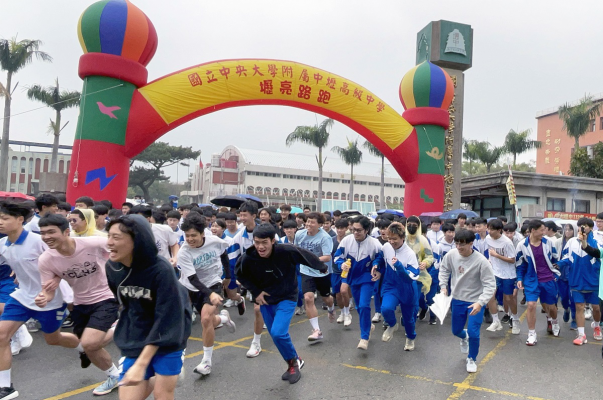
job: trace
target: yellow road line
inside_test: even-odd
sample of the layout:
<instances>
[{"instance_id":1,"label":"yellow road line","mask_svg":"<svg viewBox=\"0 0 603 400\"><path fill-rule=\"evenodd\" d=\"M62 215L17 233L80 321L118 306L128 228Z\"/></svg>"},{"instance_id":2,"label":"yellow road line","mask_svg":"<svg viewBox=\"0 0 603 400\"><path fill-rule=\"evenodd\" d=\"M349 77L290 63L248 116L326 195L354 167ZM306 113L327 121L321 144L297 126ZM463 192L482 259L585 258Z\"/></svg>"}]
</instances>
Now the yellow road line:
<instances>
[{"instance_id":1,"label":"yellow road line","mask_svg":"<svg viewBox=\"0 0 603 400\"><path fill-rule=\"evenodd\" d=\"M510 330L505 334L505 337L499 341L495 348L488 353L481 361L478 366L478 369L476 373L470 373L467 377L448 398L448 400L456 400L460 399L465 392L471 387L479 375L483 368L490 360L494 358L497 354L507 343L512 334ZM520 323L524 320L527 315L527 308L520 318Z\"/></svg>"},{"instance_id":2,"label":"yellow road line","mask_svg":"<svg viewBox=\"0 0 603 400\"><path fill-rule=\"evenodd\" d=\"M78 389L58 395L44 399L45 400L58 400L63 399L77 395L83 393L90 391L94 389L98 386L104 382L100 382L95 384L91 385Z\"/></svg>"}]
</instances>

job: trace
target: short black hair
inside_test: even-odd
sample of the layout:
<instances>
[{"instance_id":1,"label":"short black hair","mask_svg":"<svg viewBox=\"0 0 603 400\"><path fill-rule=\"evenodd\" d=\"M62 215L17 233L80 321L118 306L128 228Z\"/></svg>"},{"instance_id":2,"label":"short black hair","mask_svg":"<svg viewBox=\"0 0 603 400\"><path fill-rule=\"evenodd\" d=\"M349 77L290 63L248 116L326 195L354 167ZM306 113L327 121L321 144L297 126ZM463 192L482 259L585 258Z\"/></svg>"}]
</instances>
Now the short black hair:
<instances>
[{"instance_id":1,"label":"short black hair","mask_svg":"<svg viewBox=\"0 0 603 400\"><path fill-rule=\"evenodd\" d=\"M287 211L291 212L292 209L290 205L286 204L283 204L280 206L280 210L283 211Z\"/></svg>"},{"instance_id":2,"label":"short black hair","mask_svg":"<svg viewBox=\"0 0 603 400\"><path fill-rule=\"evenodd\" d=\"M86 204L86 206L90 208L94 206L94 201L91 197L85 196L84 196L77 198L75 201L75 203L82 203Z\"/></svg>"},{"instance_id":3,"label":"short black hair","mask_svg":"<svg viewBox=\"0 0 603 400\"><path fill-rule=\"evenodd\" d=\"M457 217L457 222L458 220L459 219L463 219L467 220L467 215L464 213L459 213Z\"/></svg>"},{"instance_id":4,"label":"short black hair","mask_svg":"<svg viewBox=\"0 0 603 400\"><path fill-rule=\"evenodd\" d=\"M552 230L553 232L557 232L559 228L558 227L556 223L552 221L545 221L544 224L546 228Z\"/></svg>"},{"instance_id":5,"label":"short black hair","mask_svg":"<svg viewBox=\"0 0 603 400\"><path fill-rule=\"evenodd\" d=\"M181 226L181 230L185 232L191 229L197 230L199 233L204 234L205 230L207 226L205 217L202 216L196 213L190 213L184 220Z\"/></svg>"},{"instance_id":6,"label":"short black hair","mask_svg":"<svg viewBox=\"0 0 603 400\"><path fill-rule=\"evenodd\" d=\"M227 228L224 219L218 218L212 223L214 223L218 225L224 230Z\"/></svg>"},{"instance_id":7,"label":"short black hair","mask_svg":"<svg viewBox=\"0 0 603 400\"><path fill-rule=\"evenodd\" d=\"M430 225L434 223L438 223L441 224L442 222L441 218L439 217L433 217L431 220Z\"/></svg>"},{"instance_id":8,"label":"short black hair","mask_svg":"<svg viewBox=\"0 0 603 400\"><path fill-rule=\"evenodd\" d=\"M269 238L273 240L276 234L276 231L272 224L267 223L263 223L261 224L256 226L253 232L253 236L254 238L263 239Z\"/></svg>"},{"instance_id":9,"label":"short black hair","mask_svg":"<svg viewBox=\"0 0 603 400\"><path fill-rule=\"evenodd\" d=\"M49 214L43 217L39 220L38 224L40 228L45 227L51 226L55 226L59 228L61 232L65 232L66 229L69 229L69 223L67 219L63 215L57 214Z\"/></svg>"},{"instance_id":10,"label":"short black hair","mask_svg":"<svg viewBox=\"0 0 603 400\"><path fill-rule=\"evenodd\" d=\"M124 215L122 218L112 219L107 223L105 228L108 233L113 225L119 224L119 230L124 233L129 235L134 242L135 236L134 228L136 225L135 219L128 215Z\"/></svg>"},{"instance_id":11,"label":"short black hair","mask_svg":"<svg viewBox=\"0 0 603 400\"><path fill-rule=\"evenodd\" d=\"M237 217L235 213L229 212L230 213L225 213L224 221L237 221Z\"/></svg>"},{"instance_id":12,"label":"short black hair","mask_svg":"<svg viewBox=\"0 0 603 400\"><path fill-rule=\"evenodd\" d=\"M473 219L474 224L476 225L481 224L487 224L487 223L486 219L479 217L477 217Z\"/></svg>"},{"instance_id":13,"label":"short black hair","mask_svg":"<svg viewBox=\"0 0 603 400\"><path fill-rule=\"evenodd\" d=\"M108 213L108 217L111 221L111 219L116 219L124 215L121 209L110 209Z\"/></svg>"},{"instance_id":14,"label":"short black hair","mask_svg":"<svg viewBox=\"0 0 603 400\"><path fill-rule=\"evenodd\" d=\"M341 218L335 222L335 227L338 228L348 228L349 226L349 222L348 220L344 218Z\"/></svg>"},{"instance_id":15,"label":"short black hair","mask_svg":"<svg viewBox=\"0 0 603 400\"><path fill-rule=\"evenodd\" d=\"M169 211L166 216L167 219L171 218L178 219L178 221L181 217L180 213L176 210L171 210L173 211Z\"/></svg>"},{"instance_id":16,"label":"short black hair","mask_svg":"<svg viewBox=\"0 0 603 400\"><path fill-rule=\"evenodd\" d=\"M310 211L311 211L310 207L309 206L305 206L303 209L303 210L307 210L306 209Z\"/></svg>"},{"instance_id":17,"label":"short black hair","mask_svg":"<svg viewBox=\"0 0 603 400\"><path fill-rule=\"evenodd\" d=\"M379 220L376 225L378 229L385 229L389 227L392 222L388 219L386 218L382 218L384 219Z\"/></svg>"},{"instance_id":18,"label":"short black hair","mask_svg":"<svg viewBox=\"0 0 603 400\"><path fill-rule=\"evenodd\" d=\"M596 215L596 219L603 219L603 212L601 212Z\"/></svg>"},{"instance_id":19,"label":"short black hair","mask_svg":"<svg viewBox=\"0 0 603 400\"><path fill-rule=\"evenodd\" d=\"M133 203L129 202L124 202L123 204L122 202L122 207L125 206L129 207L130 209L134 207Z\"/></svg>"},{"instance_id":20,"label":"short black hair","mask_svg":"<svg viewBox=\"0 0 603 400\"><path fill-rule=\"evenodd\" d=\"M99 203L105 206L110 210L113 209L112 202L110 200L104 199L102 201L101 199Z\"/></svg>"},{"instance_id":21,"label":"short black hair","mask_svg":"<svg viewBox=\"0 0 603 400\"><path fill-rule=\"evenodd\" d=\"M489 230L503 230L503 221L497 218L492 220L487 224Z\"/></svg>"},{"instance_id":22,"label":"short black hair","mask_svg":"<svg viewBox=\"0 0 603 400\"><path fill-rule=\"evenodd\" d=\"M325 215L321 213L315 212L309 212L311 213L307 214L307 219L312 219L316 220L318 224L324 224L325 220Z\"/></svg>"},{"instance_id":23,"label":"short black hair","mask_svg":"<svg viewBox=\"0 0 603 400\"><path fill-rule=\"evenodd\" d=\"M342 212L340 210L337 210L333 211L333 216L338 216L339 218L342 214Z\"/></svg>"},{"instance_id":24,"label":"short black hair","mask_svg":"<svg viewBox=\"0 0 603 400\"><path fill-rule=\"evenodd\" d=\"M249 201L246 201L240 205L239 210L241 212L247 212L251 215L257 215L258 213L258 207L256 202L247 200Z\"/></svg>"},{"instance_id":25,"label":"short black hair","mask_svg":"<svg viewBox=\"0 0 603 400\"><path fill-rule=\"evenodd\" d=\"M297 229L297 223L293 220L284 220L282 228L285 229L289 229L293 228Z\"/></svg>"},{"instance_id":26,"label":"short black hair","mask_svg":"<svg viewBox=\"0 0 603 400\"><path fill-rule=\"evenodd\" d=\"M70 212L72 208L70 204L66 202L59 202L58 206L59 210L61 210L65 211Z\"/></svg>"},{"instance_id":27,"label":"short black hair","mask_svg":"<svg viewBox=\"0 0 603 400\"><path fill-rule=\"evenodd\" d=\"M362 227L363 229L368 231L369 230L371 225L371 221L366 217L364 216L360 216L359 218L354 221L354 223L359 223Z\"/></svg>"},{"instance_id":28,"label":"short black hair","mask_svg":"<svg viewBox=\"0 0 603 400\"><path fill-rule=\"evenodd\" d=\"M515 232L517 228L517 225L513 225L512 223L508 223L503 226L503 230L506 232Z\"/></svg>"},{"instance_id":29,"label":"short black hair","mask_svg":"<svg viewBox=\"0 0 603 400\"><path fill-rule=\"evenodd\" d=\"M153 211L152 207L141 205L136 205L130 210L130 214L140 214L146 218L148 218L152 217L153 213Z\"/></svg>"},{"instance_id":30,"label":"short black hair","mask_svg":"<svg viewBox=\"0 0 603 400\"><path fill-rule=\"evenodd\" d=\"M99 204L92 207L92 209L96 215L107 215L109 212L109 208L102 204Z\"/></svg>"},{"instance_id":31,"label":"short black hair","mask_svg":"<svg viewBox=\"0 0 603 400\"><path fill-rule=\"evenodd\" d=\"M41 194L40 196L36 197L35 201L36 207L40 212L44 206L49 207L56 205L58 206L59 202L59 200L54 196L50 194Z\"/></svg>"},{"instance_id":32,"label":"short black hair","mask_svg":"<svg viewBox=\"0 0 603 400\"><path fill-rule=\"evenodd\" d=\"M26 206L21 203L3 202L5 203L0 203L0 213L6 214L16 218L21 217L26 221L33 212L30 208Z\"/></svg>"},{"instance_id":33,"label":"short black hair","mask_svg":"<svg viewBox=\"0 0 603 400\"><path fill-rule=\"evenodd\" d=\"M454 240L459 243L470 243L474 241L476 236L475 237L475 233L467 229L461 229L457 232L456 232Z\"/></svg>"},{"instance_id":34,"label":"short black hair","mask_svg":"<svg viewBox=\"0 0 603 400\"><path fill-rule=\"evenodd\" d=\"M162 204L160 208L160 211L164 213L167 213L173 210L173 206L169 204Z\"/></svg>"},{"instance_id":35,"label":"short black hair","mask_svg":"<svg viewBox=\"0 0 603 400\"><path fill-rule=\"evenodd\" d=\"M453 224L449 223L445 223L442 227L441 230L442 232L455 231L455 228Z\"/></svg>"},{"instance_id":36,"label":"short black hair","mask_svg":"<svg viewBox=\"0 0 603 400\"><path fill-rule=\"evenodd\" d=\"M532 230L538 229L545 224L540 220L538 219L534 219L530 221L528 225L528 229L531 233Z\"/></svg>"},{"instance_id":37,"label":"short black hair","mask_svg":"<svg viewBox=\"0 0 603 400\"><path fill-rule=\"evenodd\" d=\"M585 217L581 217L577 222L577 226L581 226L586 225L593 229L594 226L594 222L592 219Z\"/></svg>"},{"instance_id":38,"label":"short black hair","mask_svg":"<svg viewBox=\"0 0 603 400\"><path fill-rule=\"evenodd\" d=\"M70 214L77 214L80 219L85 220L85 218L84 214L80 211L81 210L76 208L72 210L71 209Z\"/></svg>"},{"instance_id":39,"label":"short black hair","mask_svg":"<svg viewBox=\"0 0 603 400\"><path fill-rule=\"evenodd\" d=\"M159 211L154 211L152 214L153 219L154 219L156 224L158 224L163 225L167 219L165 214L163 212Z\"/></svg>"},{"instance_id":40,"label":"short black hair","mask_svg":"<svg viewBox=\"0 0 603 400\"><path fill-rule=\"evenodd\" d=\"M302 219L304 223L307 221L307 215L303 213L297 213L295 217L298 218Z\"/></svg>"},{"instance_id":41,"label":"short black hair","mask_svg":"<svg viewBox=\"0 0 603 400\"><path fill-rule=\"evenodd\" d=\"M508 221L507 217L503 215L501 215L496 218L498 219L505 223Z\"/></svg>"}]
</instances>

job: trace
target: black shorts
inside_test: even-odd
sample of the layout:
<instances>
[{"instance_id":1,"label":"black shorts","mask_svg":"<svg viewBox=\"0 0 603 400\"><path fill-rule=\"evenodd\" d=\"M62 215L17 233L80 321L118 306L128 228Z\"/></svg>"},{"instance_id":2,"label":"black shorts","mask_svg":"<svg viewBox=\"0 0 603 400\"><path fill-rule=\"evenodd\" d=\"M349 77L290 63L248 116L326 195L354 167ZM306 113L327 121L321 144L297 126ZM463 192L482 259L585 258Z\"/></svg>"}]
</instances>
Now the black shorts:
<instances>
[{"instance_id":1,"label":"black shorts","mask_svg":"<svg viewBox=\"0 0 603 400\"><path fill-rule=\"evenodd\" d=\"M331 287L331 279L330 275L319 277L308 276L304 274L301 274L302 278L302 291L304 294L309 292L313 293L318 291L320 296L327 297L331 295L330 291Z\"/></svg>"},{"instance_id":2,"label":"black shorts","mask_svg":"<svg viewBox=\"0 0 603 400\"><path fill-rule=\"evenodd\" d=\"M212 305L209 296L205 296L199 291L195 292L189 290L189 295L192 304L195 309L200 313L202 308L204 304ZM212 292L217 294L223 297L223 286L221 282L209 287Z\"/></svg>"},{"instance_id":3,"label":"black shorts","mask_svg":"<svg viewBox=\"0 0 603 400\"><path fill-rule=\"evenodd\" d=\"M100 331L107 332L118 318L119 304L115 299L110 299L89 305L75 305L70 315L73 322L73 333L80 339L86 327L87 328L95 329Z\"/></svg>"}]
</instances>

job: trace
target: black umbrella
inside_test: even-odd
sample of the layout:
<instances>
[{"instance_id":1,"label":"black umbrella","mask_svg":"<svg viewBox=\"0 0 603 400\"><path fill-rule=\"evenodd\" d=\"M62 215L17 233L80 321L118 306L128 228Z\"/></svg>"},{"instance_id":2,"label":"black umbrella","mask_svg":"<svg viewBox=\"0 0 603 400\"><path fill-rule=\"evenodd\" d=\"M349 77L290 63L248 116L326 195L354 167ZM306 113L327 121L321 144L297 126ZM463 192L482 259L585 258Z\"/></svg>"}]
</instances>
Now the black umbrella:
<instances>
[{"instance_id":1,"label":"black umbrella","mask_svg":"<svg viewBox=\"0 0 603 400\"><path fill-rule=\"evenodd\" d=\"M226 195L222 196L218 196L209 201L213 204L219 206L232 207L239 208L241 204L249 200L256 202L258 204L258 208L262 208L263 206L262 202L258 200L254 200L258 198L250 198L248 199L238 195Z\"/></svg>"}]
</instances>

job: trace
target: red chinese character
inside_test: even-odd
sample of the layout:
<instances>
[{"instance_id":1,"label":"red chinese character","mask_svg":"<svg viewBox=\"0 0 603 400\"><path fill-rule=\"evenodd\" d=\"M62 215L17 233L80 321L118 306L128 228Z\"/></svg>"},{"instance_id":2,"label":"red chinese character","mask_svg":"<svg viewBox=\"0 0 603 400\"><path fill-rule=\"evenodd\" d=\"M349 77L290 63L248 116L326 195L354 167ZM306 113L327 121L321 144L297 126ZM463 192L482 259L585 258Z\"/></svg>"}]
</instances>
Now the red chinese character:
<instances>
[{"instance_id":1,"label":"red chinese character","mask_svg":"<svg viewBox=\"0 0 603 400\"><path fill-rule=\"evenodd\" d=\"M373 97L371 95L367 95L366 100L367 98L367 104L370 105L370 103L374 102L375 101Z\"/></svg>"},{"instance_id":2,"label":"red chinese character","mask_svg":"<svg viewBox=\"0 0 603 400\"><path fill-rule=\"evenodd\" d=\"M377 107L376 105L377 111L378 112L380 112L384 110L385 106L382 102L378 102Z\"/></svg>"},{"instance_id":3,"label":"red chinese character","mask_svg":"<svg viewBox=\"0 0 603 400\"><path fill-rule=\"evenodd\" d=\"M333 90L335 89L336 79L334 78L328 77L327 80L326 86Z\"/></svg>"},{"instance_id":4,"label":"red chinese character","mask_svg":"<svg viewBox=\"0 0 603 400\"><path fill-rule=\"evenodd\" d=\"M305 82L309 82L309 76L307 70L308 69L303 69L302 73L301 74L299 79L305 81Z\"/></svg>"},{"instance_id":5,"label":"red chinese character","mask_svg":"<svg viewBox=\"0 0 603 400\"><path fill-rule=\"evenodd\" d=\"M188 75L188 78L191 84L191 86L195 86L202 85L202 82L200 77L197 72L192 74Z\"/></svg>"},{"instance_id":6,"label":"red chinese character","mask_svg":"<svg viewBox=\"0 0 603 400\"><path fill-rule=\"evenodd\" d=\"M323 79L323 76L318 73L315 73L314 76L314 81L315 79L318 85L319 81Z\"/></svg>"},{"instance_id":7,"label":"red chinese character","mask_svg":"<svg viewBox=\"0 0 603 400\"><path fill-rule=\"evenodd\" d=\"M223 68L219 70L219 71L221 75L226 77L227 80L230 73L230 68L224 67Z\"/></svg>"},{"instance_id":8,"label":"red chinese character","mask_svg":"<svg viewBox=\"0 0 603 400\"><path fill-rule=\"evenodd\" d=\"M211 70L207 70L206 74L208 78L208 80L207 82L209 83L217 81L217 80L214 76L214 75Z\"/></svg>"},{"instance_id":9,"label":"red chinese character","mask_svg":"<svg viewBox=\"0 0 603 400\"><path fill-rule=\"evenodd\" d=\"M259 70L260 66L259 68L255 63L253 68L254 72L253 76L255 76L257 74L261 75L259 76L264 76L264 74L262 74Z\"/></svg>"},{"instance_id":10,"label":"red chinese character","mask_svg":"<svg viewBox=\"0 0 603 400\"><path fill-rule=\"evenodd\" d=\"M310 99L311 93L311 87L306 85L300 85L299 88L298 98Z\"/></svg>"},{"instance_id":11,"label":"red chinese character","mask_svg":"<svg viewBox=\"0 0 603 400\"><path fill-rule=\"evenodd\" d=\"M276 64L268 64L268 70L269 74L273 77L275 77L278 72L278 70Z\"/></svg>"},{"instance_id":12,"label":"red chinese character","mask_svg":"<svg viewBox=\"0 0 603 400\"><path fill-rule=\"evenodd\" d=\"M273 85L272 80L265 80L262 82L260 82L260 91L266 94L273 94Z\"/></svg>"},{"instance_id":13,"label":"red chinese character","mask_svg":"<svg viewBox=\"0 0 603 400\"><path fill-rule=\"evenodd\" d=\"M280 86L280 90L281 94L291 95L292 93L292 82L288 81L282 81Z\"/></svg>"},{"instance_id":14,"label":"red chinese character","mask_svg":"<svg viewBox=\"0 0 603 400\"><path fill-rule=\"evenodd\" d=\"M361 99L363 92L362 90L358 90L356 87L354 90L353 97L359 98L357 99L361 101Z\"/></svg>"},{"instance_id":15,"label":"red chinese character","mask_svg":"<svg viewBox=\"0 0 603 400\"><path fill-rule=\"evenodd\" d=\"M320 90L319 93L318 102L325 103L323 104L328 104L330 100L331 94L330 92L324 90Z\"/></svg>"},{"instance_id":16,"label":"red chinese character","mask_svg":"<svg viewBox=\"0 0 603 400\"><path fill-rule=\"evenodd\" d=\"M247 71L245 67L241 65L238 65L236 68L236 72L239 76L240 78L241 74L244 74L246 77L247 75Z\"/></svg>"},{"instance_id":17,"label":"red chinese character","mask_svg":"<svg viewBox=\"0 0 603 400\"><path fill-rule=\"evenodd\" d=\"M292 68L291 66L282 66L282 75L283 77L287 77L291 78L293 77L293 73Z\"/></svg>"},{"instance_id":18,"label":"red chinese character","mask_svg":"<svg viewBox=\"0 0 603 400\"><path fill-rule=\"evenodd\" d=\"M340 89L341 93L342 92L346 95L350 94L349 93L348 83L344 82L343 83L343 84L341 88Z\"/></svg>"}]
</instances>

